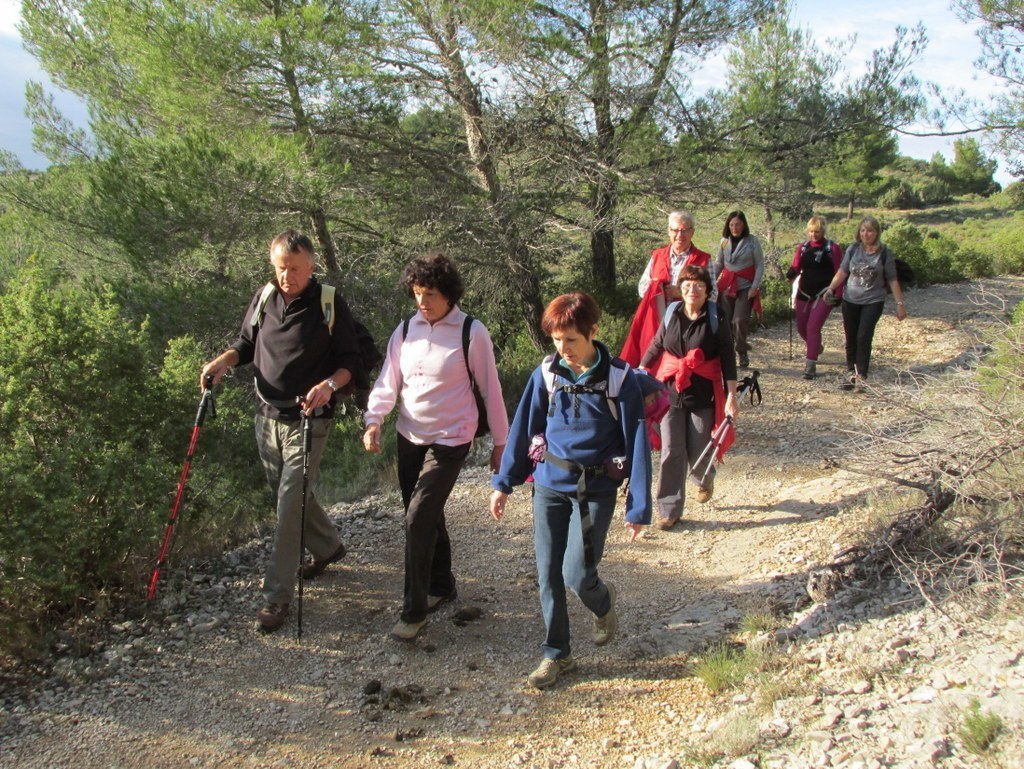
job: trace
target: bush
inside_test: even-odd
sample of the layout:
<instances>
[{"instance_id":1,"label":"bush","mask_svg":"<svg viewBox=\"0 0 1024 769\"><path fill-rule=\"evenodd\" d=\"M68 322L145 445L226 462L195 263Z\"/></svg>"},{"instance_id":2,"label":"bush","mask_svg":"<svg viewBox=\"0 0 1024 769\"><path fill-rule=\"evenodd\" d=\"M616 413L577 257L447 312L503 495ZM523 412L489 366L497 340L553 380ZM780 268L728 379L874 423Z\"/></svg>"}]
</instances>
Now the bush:
<instances>
[{"instance_id":1,"label":"bush","mask_svg":"<svg viewBox=\"0 0 1024 769\"><path fill-rule=\"evenodd\" d=\"M880 208L891 209L919 209L923 207L923 202L920 195L908 184L902 180L898 180L878 197L877 204Z\"/></svg>"},{"instance_id":2,"label":"bush","mask_svg":"<svg viewBox=\"0 0 1024 769\"><path fill-rule=\"evenodd\" d=\"M17 625L28 636L41 629L47 616L68 612L99 591L122 582L122 565L152 520L148 513L162 507L170 466L152 431L139 428L150 424L154 404L161 404L163 394L148 371L154 356L143 328L125 325L109 291L96 294L59 288L45 269L24 269L11 280L0 307L0 433L8 437L0 447L0 471L4 478L0 499L0 619L6 627Z\"/></svg>"},{"instance_id":3,"label":"bush","mask_svg":"<svg viewBox=\"0 0 1024 769\"><path fill-rule=\"evenodd\" d=\"M914 271L917 285L922 285L932 281L930 273L929 256L924 244L924 236L918 228L906 220L899 220L884 231L883 241L895 257L901 258L909 264Z\"/></svg>"},{"instance_id":4,"label":"bush","mask_svg":"<svg viewBox=\"0 0 1024 769\"><path fill-rule=\"evenodd\" d=\"M1024 182L1020 181L1015 181L1006 187L1002 194L1004 198L1011 207L1018 209L1024 208Z\"/></svg>"},{"instance_id":5,"label":"bush","mask_svg":"<svg viewBox=\"0 0 1024 769\"><path fill-rule=\"evenodd\" d=\"M928 179L914 185L913 189L915 194L924 206L943 204L953 201L953 195L949 185L946 181L939 179Z\"/></svg>"}]
</instances>

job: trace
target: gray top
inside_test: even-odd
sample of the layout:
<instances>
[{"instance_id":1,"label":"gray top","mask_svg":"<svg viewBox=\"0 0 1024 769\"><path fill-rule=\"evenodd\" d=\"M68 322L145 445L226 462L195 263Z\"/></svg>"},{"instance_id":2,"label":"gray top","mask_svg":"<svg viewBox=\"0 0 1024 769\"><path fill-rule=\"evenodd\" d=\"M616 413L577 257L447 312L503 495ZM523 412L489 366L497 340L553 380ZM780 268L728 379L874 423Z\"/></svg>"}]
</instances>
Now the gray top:
<instances>
[{"instance_id":1,"label":"gray top","mask_svg":"<svg viewBox=\"0 0 1024 769\"><path fill-rule=\"evenodd\" d=\"M740 290L747 288L760 289L765 267L764 255L759 241L754 235L747 235L740 240L733 249L730 238L726 237L722 238L714 265L713 275L721 275L723 268L734 272L738 272L751 266L755 266L755 273L752 280L738 277L737 286Z\"/></svg>"},{"instance_id":2,"label":"gray top","mask_svg":"<svg viewBox=\"0 0 1024 769\"><path fill-rule=\"evenodd\" d=\"M868 254L861 244L855 242L848 247L839 269L849 275L843 295L844 300L853 304L862 305L884 302L886 295L886 285L897 278L895 260L885 246L876 254Z\"/></svg>"}]
</instances>

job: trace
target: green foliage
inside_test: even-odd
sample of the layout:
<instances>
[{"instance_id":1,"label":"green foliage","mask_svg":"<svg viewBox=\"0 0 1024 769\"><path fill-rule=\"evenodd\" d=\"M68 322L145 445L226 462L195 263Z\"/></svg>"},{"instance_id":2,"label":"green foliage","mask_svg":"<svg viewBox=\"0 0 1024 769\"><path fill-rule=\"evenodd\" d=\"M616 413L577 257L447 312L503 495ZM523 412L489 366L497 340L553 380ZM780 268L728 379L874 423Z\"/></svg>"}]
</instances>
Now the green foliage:
<instances>
[{"instance_id":1,"label":"green foliage","mask_svg":"<svg viewBox=\"0 0 1024 769\"><path fill-rule=\"evenodd\" d=\"M744 653L743 649L726 643L719 643L714 645L701 655L694 667L694 674L702 680L711 692L716 693L738 686L752 670L751 662Z\"/></svg>"},{"instance_id":2,"label":"green foliage","mask_svg":"<svg viewBox=\"0 0 1024 769\"><path fill-rule=\"evenodd\" d=\"M906 182L902 180L897 180L878 196L877 203L879 207L887 209L919 209L924 205L920 195Z\"/></svg>"},{"instance_id":3,"label":"green foliage","mask_svg":"<svg viewBox=\"0 0 1024 769\"><path fill-rule=\"evenodd\" d=\"M138 426L154 424L150 414L165 396L150 371L154 356L143 328L125 325L109 290L93 293L60 287L42 265L24 269L11 279L0 306L0 432L9 438L0 447L0 470L5 478L0 497L0 609L11 623L32 626L46 613L67 611L99 590L122 583L123 568L162 505L169 465L155 433Z\"/></svg>"},{"instance_id":4,"label":"green foliage","mask_svg":"<svg viewBox=\"0 0 1024 769\"><path fill-rule=\"evenodd\" d=\"M1003 196L1010 206L1017 209L1024 208L1024 182L1020 181L1015 181L1006 187L1003 191Z\"/></svg>"},{"instance_id":5,"label":"green foliage","mask_svg":"<svg viewBox=\"0 0 1024 769\"><path fill-rule=\"evenodd\" d=\"M920 284L931 282L928 263L929 257L924 245L924 237L922 232L907 220L899 220L884 230L882 237L883 242L895 256L900 258L907 262L915 272L915 276Z\"/></svg>"},{"instance_id":6,"label":"green foliage","mask_svg":"<svg viewBox=\"0 0 1024 769\"><path fill-rule=\"evenodd\" d=\"M968 138L954 140L954 162L949 166L951 186L955 194L975 194L987 196L999 191L999 186L992 177L998 165L995 159L986 157L977 139L968 136Z\"/></svg>"},{"instance_id":7,"label":"green foliage","mask_svg":"<svg viewBox=\"0 0 1024 769\"><path fill-rule=\"evenodd\" d=\"M978 698L972 698L958 728L957 732L965 748L970 752L977 755L981 755L987 752L1004 729L1003 721L997 714L982 712Z\"/></svg>"}]
</instances>

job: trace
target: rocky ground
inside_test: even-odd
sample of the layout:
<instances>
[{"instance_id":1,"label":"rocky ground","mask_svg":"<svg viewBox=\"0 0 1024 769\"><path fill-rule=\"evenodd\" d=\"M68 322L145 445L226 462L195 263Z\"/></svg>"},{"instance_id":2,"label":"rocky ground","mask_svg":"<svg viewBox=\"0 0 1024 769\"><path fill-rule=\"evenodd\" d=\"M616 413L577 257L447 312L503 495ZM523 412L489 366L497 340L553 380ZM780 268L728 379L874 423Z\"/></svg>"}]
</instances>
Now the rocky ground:
<instances>
[{"instance_id":1,"label":"rocky ground","mask_svg":"<svg viewBox=\"0 0 1024 769\"><path fill-rule=\"evenodd\" d=\"M448 507L459 581L459 600L433 615L423 636L411 645L387 639L399 611L403 538L400 499L395 491L332 508L350 554L306 589L301 640L293 618L275 635L257 634L253 620L268 539L256 539L216 560L167 574L157 606L144 614L115 616L86 655L60 650L51 674L5 681L0 696L0 767L21 767L624 767L718 766L805 767L1024 766L1024 621L1010 613L953 615L895 576L867 590L846 590L822 603L811 602L805 591L809 571L855 541L872 519L864 494L883 492L878 481L850 470L851 443L841 429L852 421L881 426L902 418L886 399L886 390L904 370L937 372L964 359L993 310L974 303L983 286L968 284L912 290L909 319L900 325L888 311L876 334L873 389L863 395L837 391L842 359L840 318L829 320L819 380L802 381L799 339L791 362L787 326L759 332L751 360L760 371L765 403L741 412L739 441L720 470L714 498L708 505L688 504L686 525L670 532L651 530L633 545L618 526L611 533L601 573L619 586L620 638L599 650L589 639L591 616L571 599L577 669L545 693L528 688L524 679L540 659L541 633L527 493L514 494L501 524L487 515L488 477L481 461L465 471ZM772 671L715 694L695 673L693 663L710 644L739 639L764 648ZM958 730L972 698L1003 719L1004 731L984 760L968 751ZM986 281L983 292L1017 301L1024 292L1024 278ZM764 633L738 635L769 613L775 624Z\"/></svg>"}]
</instances>

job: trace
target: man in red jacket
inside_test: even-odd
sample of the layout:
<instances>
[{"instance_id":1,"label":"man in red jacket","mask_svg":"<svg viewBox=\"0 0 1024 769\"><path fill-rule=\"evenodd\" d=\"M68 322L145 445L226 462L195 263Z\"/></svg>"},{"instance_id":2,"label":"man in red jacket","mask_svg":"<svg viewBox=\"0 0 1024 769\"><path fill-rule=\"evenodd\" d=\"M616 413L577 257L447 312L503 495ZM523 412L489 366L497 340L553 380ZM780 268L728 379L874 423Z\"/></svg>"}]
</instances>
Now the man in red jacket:
<instances>
[{"instance_id":1,"label":"man in red jacket","mask_svg":"<svg viewBox=\"0 0 1024 769\"><path fill-rule=\"evenodd\" d=\"M638 289L641 299L619 357L634 367L638 365L662 321L667 305L682 298L676 280L681 269L688 264L704 267L713 272L710 255L694 246L692 242L695 226L694 216L684 211L673 211L668 218L669 245L652 251L651 258L640 279ZM711 278L714 286L714 274Z\"/></svg>"}]
</instances>

